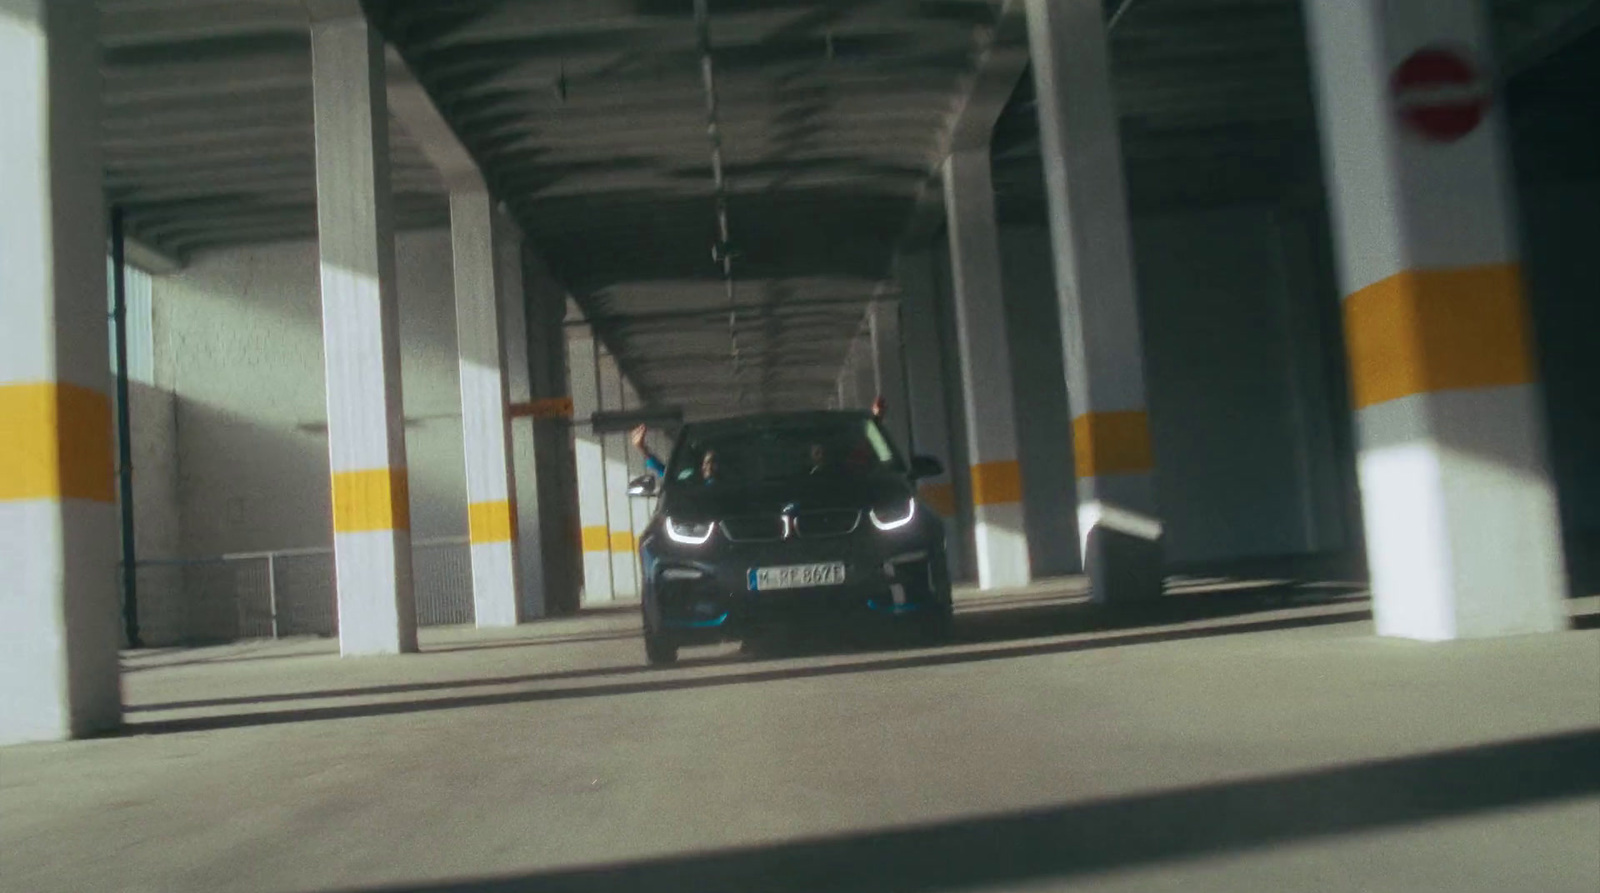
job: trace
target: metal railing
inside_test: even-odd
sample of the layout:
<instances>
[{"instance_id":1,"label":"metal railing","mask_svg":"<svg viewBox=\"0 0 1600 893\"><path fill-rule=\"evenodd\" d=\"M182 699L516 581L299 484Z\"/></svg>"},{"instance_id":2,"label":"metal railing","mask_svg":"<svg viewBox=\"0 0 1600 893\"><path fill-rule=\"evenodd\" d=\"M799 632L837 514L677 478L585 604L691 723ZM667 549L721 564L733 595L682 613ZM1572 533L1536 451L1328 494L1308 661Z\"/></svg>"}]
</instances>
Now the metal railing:
<instances>
[{"instance_id":1,"label":"metal railing","mask_svg":"<svg viewBox=\"0 0 1600 893\"><path fill-rule=\"evenodd\" d=\"M217 557L142 561L136 564L140 596L139 613L145 641L156 643L197 642L296 636L332 636L338 633L333 549L324 547L225 554ZM419 539L412 542L412 575L419 625L432 626L472 623L474 618L470 548L467 538Z\"/></svg>"}]
</instances>

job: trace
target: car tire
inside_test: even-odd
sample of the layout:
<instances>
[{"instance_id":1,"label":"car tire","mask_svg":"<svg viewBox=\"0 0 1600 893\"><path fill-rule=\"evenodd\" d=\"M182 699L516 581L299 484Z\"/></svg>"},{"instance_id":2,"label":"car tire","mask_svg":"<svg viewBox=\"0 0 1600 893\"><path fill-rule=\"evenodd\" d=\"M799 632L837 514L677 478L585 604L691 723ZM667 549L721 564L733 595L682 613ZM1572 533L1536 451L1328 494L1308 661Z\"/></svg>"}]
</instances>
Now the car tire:
<instances>
[{"instance_id":1,"label":"car tire","mask_svg":"<svg viewBox=\"0 0 1600 893\"><path fill-rule=\"evenodd\" d=\"M921 620L919 632L921 638L925 643L935 645L948 643L953 637L953 608L947 604L936 608Z\"/></svg>"},{"instance_id":2,"label":"car tire","mask_svg":"<svg viewBox=\"0 0 1600 893\"><path fill-rule=\"evenodd\" d=\"M646 632L644 637L646 654L648 662L651 666L669 666L674 664L678 661L679 644L664 637Z\"/></svg>"}]
</instances>

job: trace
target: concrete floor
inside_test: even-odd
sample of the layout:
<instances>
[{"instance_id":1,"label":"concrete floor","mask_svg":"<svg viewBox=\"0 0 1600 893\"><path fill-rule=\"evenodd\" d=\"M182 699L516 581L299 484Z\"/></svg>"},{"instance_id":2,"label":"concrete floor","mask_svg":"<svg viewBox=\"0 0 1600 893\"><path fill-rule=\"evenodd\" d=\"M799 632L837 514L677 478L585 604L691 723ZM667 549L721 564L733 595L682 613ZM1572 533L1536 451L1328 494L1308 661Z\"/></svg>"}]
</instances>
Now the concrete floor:
<instances>
[{"instance_id":1,"label":"concrete floor","mask_svg":"<svg viewBox=\"0 0 1600 893\"><path fill-rule=\"evenodd\" d=\"M1577 891L1600 890L1600 599L1573 602L1580 630L1551 636L1433 645L1374 638L1364 601L1331 588L1182 594L1148 617L1106 621L1061 587L965 602L956 645L941 649L872 649L749 659L732 647L691 651L680 669L646 671L633 612L617 611L497 633L429 630L425 656L340 660L323 640L127 655L128 734L120 738L0 750L0 891L113 891L727 891L1162 890Z\"/></svg>"}]
</instances>

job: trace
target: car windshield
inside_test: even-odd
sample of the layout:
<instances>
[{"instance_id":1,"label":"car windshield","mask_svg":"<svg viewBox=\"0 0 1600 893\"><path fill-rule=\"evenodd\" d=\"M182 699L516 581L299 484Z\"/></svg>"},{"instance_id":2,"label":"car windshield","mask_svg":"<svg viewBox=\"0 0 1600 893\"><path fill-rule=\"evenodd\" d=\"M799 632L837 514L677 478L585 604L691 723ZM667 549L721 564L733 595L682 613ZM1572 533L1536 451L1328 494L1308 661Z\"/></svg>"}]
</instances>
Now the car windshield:
<instances>
[{"instance_id":1,"label":"car windshield","mask_svg":"<svg viewBox=\"0 0 1600 893\"><path fill-rule=\"evenodd\" d=\"M702 432L688 431L675 452L667 474L667 482L682 484L710 481L720 485L745 486L810 477L857 477L904 472L904 464L877 423L869 419L843 416L820 420L753 422L748 426L721 427Z\"/></svg>"}]
</instances>

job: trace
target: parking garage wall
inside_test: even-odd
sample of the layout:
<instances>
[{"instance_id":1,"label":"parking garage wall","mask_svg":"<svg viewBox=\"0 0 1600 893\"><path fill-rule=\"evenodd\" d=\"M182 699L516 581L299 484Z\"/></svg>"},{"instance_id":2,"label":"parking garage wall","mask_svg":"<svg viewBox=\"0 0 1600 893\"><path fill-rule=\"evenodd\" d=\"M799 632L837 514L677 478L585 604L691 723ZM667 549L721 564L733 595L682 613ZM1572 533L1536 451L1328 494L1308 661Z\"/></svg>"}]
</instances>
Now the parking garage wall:
<instances>
[{"instance_id":1,"label":"parking garage wall","mask_svg":"<svg viewBox=\"0 0 1600 893\"><path fill-rule=\"evenodd\" d=\"M169 555L144 551L140 558L203 559L234 553L328 547L332 545L317 244L308 241L224 250L199 256L182 272L155 280L154 291L157 393L133 414L140 454L157 457L154 475L136 475L136 487L156 505L168 498L176 508L178 537L168 539ZM414 538L461 537L467 533L450 239L447 230L400 234L397 250L403 385ZM219 590L212 575L192 575L182 590L185 621L179 629L169 624L162 637L192 641L228 637L236 627L233 593ZM175 591L181 582L151 580L141 588Z\"/></svg>"},{"instance_id":2,"label":"parking garage wall","mask_svg":"<svg viewBox=\"0 0 1600 893\"><path fill-rule=\"evenodd\" d=\"M1168 560L1174 567L1224 565L1236 559L1314 554L1344 557L1360 554L1359 498L1351 470L1348 410L1342 401L1343 351L1326 229L1317 207L1288 205L1204 209L1140 215L1133 225L1146 347L1146 368ZM1568 177L1525 180L1521 187L1524 252L1550 424L1549 449L1559 491L1568 558L1576 592L1594 591L1600 579L1600 353L1593 348L1600 328L1600 267L1592 259L1600 238L1600 178ZM1037 574L1072 568L1058 547L1063 537L1076 541L1076 522L1071 513L1070 431L1058 406L1059 342L1022 335L1013 337L1022 460L1030 497L1029 524ZM1004 228L1008 324L1018 333L1058 330L1047 231L1041 227Z\"/></svg>"},{"instance_id":3,"label":"parking garage wall","mask_svg":"<svg viewBox=\"0 0 1600 893\"><path fill-rule=\"evenodd\" d=\"M1162 514L1167 526L1166 558L1174 568L1219 566L1238 560L1334 552L1346 546L1335 414L1321 357L1318 271L1303 254L1306 235L1295 220L1268 206L1243 206L1142 216L1134 220L1134 240L1146 350L1146 374ZM1010 226L1002 229L1002 242L1030 539L1036 576L1079 571L1071 432L1059 335L1059 319L1047 228Z\"/></svg>"},{"instance_id":4,"label":"parking garage wall","mask_svg":"<svg viewBox=\"0 0 1600 893\"><path fill-rule=\"evenodd\" d=\"M1600 243L1600 178L1570 178L1522 185L1524 255L1549 420L1549 447L1552 469L1558 488L1568 564L1575 595L1600 591L1600 349L1600 265L1594 258Z\"/></svg>"}]
</instances>

